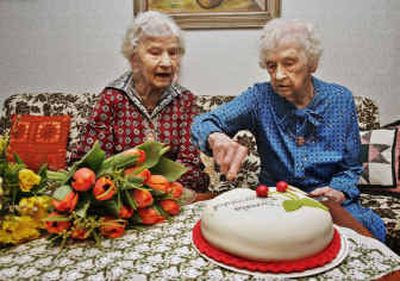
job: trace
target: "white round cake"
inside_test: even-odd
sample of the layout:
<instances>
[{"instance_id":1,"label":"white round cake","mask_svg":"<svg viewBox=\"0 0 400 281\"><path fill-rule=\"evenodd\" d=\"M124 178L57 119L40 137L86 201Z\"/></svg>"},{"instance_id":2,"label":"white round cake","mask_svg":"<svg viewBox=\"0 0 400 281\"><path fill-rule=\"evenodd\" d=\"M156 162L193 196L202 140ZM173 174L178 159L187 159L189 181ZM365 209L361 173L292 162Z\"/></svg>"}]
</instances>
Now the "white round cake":
<instances>
[{"instance_id":1,"label":"white round cake","mask_svg":"<svg viewBox=\"0 0 400 281\"><path fill-rule=\"evenodd\" d=\"M268 197L257 197L256 192L250 189L238 188L224 193L209 201L202 214L201 221L201 232L205 240L213 246L236 256L257 261L279 261L299 259L311 256L325 249L333 239L334 230L331 216L327 208L319 202L307 197L297 189L290 187L285 193L278 192L273 188L269 188Z\"/></svg>"}]
</instances>

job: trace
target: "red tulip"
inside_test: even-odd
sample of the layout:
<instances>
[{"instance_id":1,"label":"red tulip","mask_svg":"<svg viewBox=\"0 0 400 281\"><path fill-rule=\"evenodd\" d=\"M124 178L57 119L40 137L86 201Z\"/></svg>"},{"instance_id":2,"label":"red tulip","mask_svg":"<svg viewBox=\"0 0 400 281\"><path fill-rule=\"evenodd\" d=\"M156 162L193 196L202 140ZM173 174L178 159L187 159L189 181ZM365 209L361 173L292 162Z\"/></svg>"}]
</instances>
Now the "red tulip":
<instances>
[{"instance_id":1,"label":"red tulip","mask_svg":"<svg viewBox=\"0 0 400 281\"><path fill-rule=\"evenodd\" d=\"M140 165L144 163L146 159L146 155L145 151L142 150L137 148L133 148L126 150L122 152L124 156L125 155L129 155L137 157L137 160L136 165Z\"/></svg>"},{"instance_id":2,"label":"red tulip","mask_svg":"<svg viewBox=\"0 0 400 281\"><path fill-rule=\"evenodd\" d=\"M124 219L128 219L133 216L134 210L132 208L125 206L122 205L120 208L118 215L120 218Z\"/></svg>"},{"instance_id":3,"label":"red tulip","mask_svg":"<svg viewBox=\"0 0 400 281\"><path fill-rule=\"evenodd\" d=\"M151 176L151 172L147 169L143 169L140 167L134 167L136 166L125 169L124 174L125 176L129 176L131 175L142 179L144 184L145 183L146 183ZM140 172L136 172L139 170L141 170Z\"/></svg>"},{"instance_id":4,"label":"red tulip","mask_svg":"<svg viewBox=\"0 0 400 281\"><path fill-rule=\"evenodd\" d=\"M72 178L72 181L71 186L77 191L86 191L90 189L95 182L96 178L95 174L91 169L87 168L79 168L74 174Z\"/></svg>"},{"instance_id":5,"label":"red tulip","mask_svg":"<svg viewBox=\"0 0 400 281\"><path fill-rule=\"evenodd\" d=\"M183 185L181 183L177 182L172 182L170 185L170 192L174 198L178 198L182 196L183 192Z\"/></svg>"},{"instance_id":6,"label":"red tulip","mask_svg":"<svg viewBox=\"0 0 400 281\"><path fill-rule=\"evenodd\" d=\"M149 225L150 225L158 223L163 222L165 219L156 209L152 208L141 208L143 209L138 209L138 213L141 219L142 224Z\"/></svg>"},{"instance_id":7,"label":"red tulip","mask_svg":"<svg viewBox=\"0 0 400 281\"><path fill-rule=\"evenodd\" d=\"M109 217L104 217L101 219L100 232L104 237L111 238L117 238L123 235L125 231L126 223L126 221Z\"/></svg>"},{"instance_id":8,"label":"red tulip","mask_svg":"<svg viewBox=\"0 0 400 281\"><path fill-rule=\"evenodd\" d=\"M79 196L78 195L77 193L71 190L71 192L66 195L64 199L59 201L60 200L53 199L52 202L53 205L56 210L62 212L70 212L74 210L78 201Z\"/></svg>"},{"instance_id":9,"label":"red tulip","mask_svg":"<svg viewBox=\"0 0 400 281\"><path fill-rule=\"evenodd\" d=\"M116 187L114 183L110 178L104 176L102 177L101 177L97 180L93 189L93 193L95 198L100 201L108 200L112 198L115 193L116 195L117 191Z\"/></svg>"},{"instance_id":10,"label":"red tulip","mask_svg":"<svg viewBox=\"0 0 400 281\"><path fill-rule=\"evenodd\" d=\"M179 214L180 210L180 206L175 200L167 199L165 200L160 201L160 205L163 210L169 214L174 216L178 214Z\"/></svg>"},{"instance_id":11,"label":"red tulip","mask_svg":"<svg viewBox=\"0 0 400 281\"><path fill-rule=\"evenodd\" d=\"M45 224L46 229L48 233L54 234L58 234L61 233L69 228L71 224L69 221L46 221ZM61 215L56 212L53 212L48 215L48 218L55 217L62 217Z\"/></svg>"},{"instance_id":12,"label":"red tulip","mask_svg":"<svg viewBox=\"0 0 400 281\"><path fill-rule=\"evenodd\" d=\"M135 189L132 194L132 196L135 201L138 208L144 208L149 206L153 204L154 201L153 198L152 194L147 190L137 189Z\"/></svg>"},{"instance_id":13,"label":"red tulip","mask_svg":"<svg viewBox=\"0 0 400 281\"><path fill-rule=\"evenodd\" d=\"M168 193L170 189L170 184L166 178L164 176L160 175L151 175L151 176L147 182L146 181L146 185L152 188L152 189L160 191L164 193Z\"/></svg>"}]
</instances>

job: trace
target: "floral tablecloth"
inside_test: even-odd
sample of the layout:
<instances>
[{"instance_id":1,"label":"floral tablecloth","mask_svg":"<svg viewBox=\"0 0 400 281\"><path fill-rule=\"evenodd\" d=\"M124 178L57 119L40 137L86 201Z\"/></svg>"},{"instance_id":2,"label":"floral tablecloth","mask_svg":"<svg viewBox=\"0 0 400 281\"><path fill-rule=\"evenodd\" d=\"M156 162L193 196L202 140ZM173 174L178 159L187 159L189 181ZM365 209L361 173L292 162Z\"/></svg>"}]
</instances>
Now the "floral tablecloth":
<instances>
[{"instance_id":1,"label":"floral tablecloth","mask_svg":"<svg viewBox=\"0 0 400 281\"><path fill-rule=\"evenodd\" d=\"M116 239L104 240L101 247L97 247L93 244L87 242L68 245L60 252L58 247L54 247L44 238L0 251L0 280L138 280L262 280L262 278L234 272L220 267L208 261L200 256L192 244L191 235L191 230L200 217L201 211L204 206L205 202L200 202L192 205L185 206L181 215L176 217L170 222L138 230L131 230L121 238ZM347 238L349 249L349 253L346 259L338 266L326 272L308 278L314 280L369 280L377 278L400 268L400 258L383 244L374 239L362 236L349 229L341 228Z\"/></svg>"}]
</instances>

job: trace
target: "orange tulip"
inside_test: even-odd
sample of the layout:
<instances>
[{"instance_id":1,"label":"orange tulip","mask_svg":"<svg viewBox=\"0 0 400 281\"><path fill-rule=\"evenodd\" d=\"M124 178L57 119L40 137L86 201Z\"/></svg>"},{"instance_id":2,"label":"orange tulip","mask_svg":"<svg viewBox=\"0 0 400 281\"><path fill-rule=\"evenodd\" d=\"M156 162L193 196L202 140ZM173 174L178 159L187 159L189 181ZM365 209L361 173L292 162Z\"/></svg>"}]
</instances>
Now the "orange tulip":
<instances>
[{"instance_id":1,"label":"orange tulip","mask_svg":"<svg viewBox=\"0 0 400 281\"><path fill-rule=\"evenodd\" d=\"M123 235L125 231L126 223L126 221L109 217L104 217L101 219L100 232L104 237L111 238L117 238Z\"/></svg>"},{"instance_id":2,"label":"orange tulip","mask_svg":"<svg viewBox=\"0 0 400 281\"><path fill-rule=\"evenodd\" d=\"M142 171L138 172L137 171L142 169L141 167L134 167L136 166L125 169L124 174L125 176L129 176L131 175L142 179L144 184L145 183L146 183L151 176L151 172L147 169L144 169Z\"/></svg>"},{"instance_id":3,"label":"orange tulip","mask_svg":"<svg viewBox=\"0 0 400 281\"><path fill-rule=\"evenodd\" d=\"M77 191L86 191L90 189L93 185L95 183L96 177L95 173L90 169L88 168L79 168L74 174L72 178L72 181L71 186Z\"/></svg>"},{"instance_id":4,"label":"orange tulip","mask_svg":"<svg viewBox=\"0 0 400 281\"><path fill-rule=\"evenodd\" d=\"M71 236L72 238L78 240L84 240L88 238L90 234L90 233L87 229L76 226L72 228Z\"/></svg>"},{"instance_id":5,"label":"orange tulip","mask_svg":"<svg viewBox=\"0 0 400 281\"><path fill-rule=\"evenodd\" d=\"M147 182L146 181L146 185L150 187L155 190L160 191L164 193L168 193L170 189L170 184L166 178L164 176L160 175L151 175L151 176Z\"/></svg>"},{"instance_id":6,"label":"orange tulip","mask_svg":"<svg viewBox=\"0 0 400 281\"><path fill-rule=\"evenodd\" d=\"M156 209L152 208L141 208L143 209L138 209L138 213L141 219L142 224L149 225L150 225L158 223L163 222L165 219Z\"/></svg>"},{"instance_id":7,"label":"orange tulip","mask_svg":"<svg viewBox=\"0 0 400 281\"><path fill-rule=\"evenodd\" d=\"M182 196L183 192L183 185L181 183L177 182L174 182L170 184L170 192L174 198L178 198Z\"/></svg>"},{"instance_id":8,"label":"orange tulip","mask_svg":"<svg viewBox=\"0 0 400 281\"><path fill-rule=\"evenodd\" d=\"M76 192L72 191L66 195L64 199L59 201L60 200L53 199L52 202L53 205L56 210L62 212L70 212L74 210L78 201L79 196L78 195Z\"/></svg>"},{"instance_id":9,"label":"orange tulip","mask_svg":"<svg viewBox=\"0 0 400 281\"><path fill-rule=\"evenodd\" d=\"M148 190L136 189L135 189L132 194L132 196L135 201L138 208L144 208L149 206L153 204L154 200L152 195Z\"/></svg>"},{"instance_id":10,"label":"orange tulip","mask_svg":"<svg viewBox=\"0 0 400 281\"><path fill-rule=\"evenodd\" d=\"M70 229L69 228L71 224L69 221L46 221L45 224L46 229L48 233L54 234L58 234L68 229ZM51 212L48 217L62 217L61 215L56 212Z\"/></svg>"},{"instance_id":11,"label":"orange tulip","mask_svg":"<svg viewBox=\"0 0 400 281\"><path fill-rule=\"evenodd\" d=\"M121 218L125 219L129 219L133 215L134 211L132 208L125 206L122 205L120 208L118 215Z\"/></svg>"},{"instance_id":12,"label":"orange tulip","mask_svg":"<svg viewBox=\"0 0 400 281\"><path fill-rule=\"evenodd\" d=\"M122 152L124 156L125 155L129 155L137 157L137 160L136 165L140 165L144 163L146 159L146 155L145 151L142 150L137 148L133 148L126 150Z\"/></svg>"},{"instance_id":13,"label":"orange tulip","mask_svg":"<svg viewBox=\"0 0 400 281\"><path fill-rule=\"evenodd\" d=\"M160 205L163 210L169 214L174 216L178 214L179 214L180 210L180 205L174 200L169 199L165 199L165 200L160 201Z\"/></svg>"},{"instance_id":14,"label":"orange tulip","mask_svg":"<svg viewBox=\"0 0 400 281\"><path fill-rule=\"evenodd\" d=\"M104 176L102 177L101 177L97 180L93 189L93 193L95 198L100 201L108 200L112 198L115 193L116 195L117 191L116 187L114 183L110 178Z\"/></svg>"}]
</instances>

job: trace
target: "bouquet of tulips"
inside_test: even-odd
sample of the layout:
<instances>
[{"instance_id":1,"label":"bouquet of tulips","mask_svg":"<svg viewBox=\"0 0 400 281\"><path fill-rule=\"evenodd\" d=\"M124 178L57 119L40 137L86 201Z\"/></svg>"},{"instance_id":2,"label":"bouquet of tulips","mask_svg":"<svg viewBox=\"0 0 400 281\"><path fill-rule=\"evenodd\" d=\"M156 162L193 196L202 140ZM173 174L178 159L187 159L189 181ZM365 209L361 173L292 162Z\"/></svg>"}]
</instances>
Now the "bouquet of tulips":
<instances>
[{"instance_id":1,"label":"bouquet of tulips","mask_svg":"<svg viewBox=\"0 0 400 281\"><path fill-rule=\"evenodd\" d=\"M43 219L47 216L51 202L50 197L44 194L46 190L47 186L46 172L47 170L46 166L41 167L39 171L36 172L28 168L16 154L14 156L15 161L9 161L7 155L8 135L0 136L0 246L18 244L39 237L44 229Z\"/></svg>"},{"instance_id":2,"label":"bouquet of tulips","mask_svg":"<svg viewBox=\"0 0 400 281\"><path fill-rule=\"evenodd\" d=\"M126 229L139 225L150 225L162 222L180 212L179 200L184 190L183 186L177 181L187 170L184 166L169 159L164 156L169 148L160 143L151 141L107 158L97 142L81 160L76 162L68 171L48 172L48 178L53 181L54 189L52 203L54 210L46 219L46 228L55 240L64 243L69 239L82 240L92 238L99 243L101 237L114 238L122 236Z\"/></svg>"}]
</instances>

